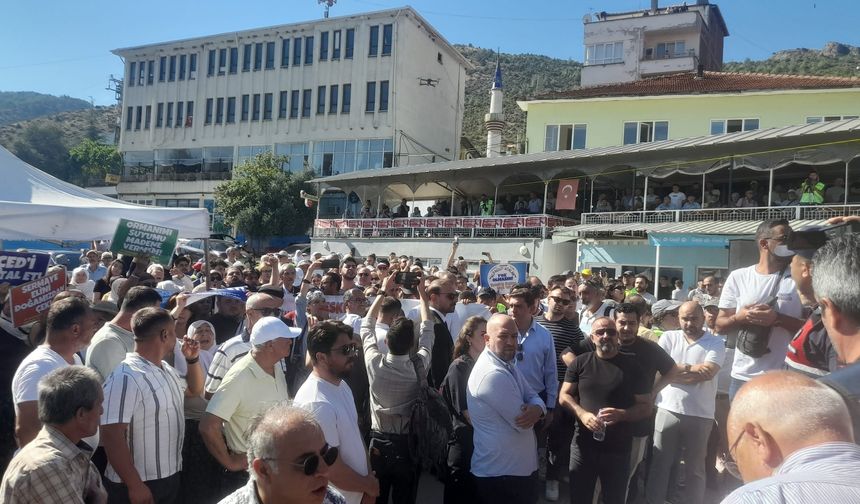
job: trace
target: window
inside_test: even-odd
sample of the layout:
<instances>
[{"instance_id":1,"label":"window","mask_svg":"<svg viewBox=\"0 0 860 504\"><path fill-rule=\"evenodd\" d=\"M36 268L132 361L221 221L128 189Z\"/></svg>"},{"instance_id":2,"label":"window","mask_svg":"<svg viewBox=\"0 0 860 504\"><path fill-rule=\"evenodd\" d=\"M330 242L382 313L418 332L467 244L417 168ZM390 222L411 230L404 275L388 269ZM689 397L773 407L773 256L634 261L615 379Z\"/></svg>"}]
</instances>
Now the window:
<instances>
[{"instance_id":1,"label":"window","mask_svg":"<svg viewBox=\"0 0 860 504\"><path fill-rule=\"evenodd\" d=\"M243 55L242 72L246 72L250 71L251 66L251 62L252 44L244 44L243 49Z\"/></svg>"},{"instance_id":2,"label":"window","mask_svg":"<svg viewBox=\"0 0 860 504\"><path fill-rule=\"evenodd\" d=\"M326 113L325 112L326 86L318 86L317 97L317 109L316 113L319 115Z\"/></svg>"},{"instance_id":3,"label":"window","mask_svg":"<svg viewBox=\"0 0 860 504\"><path fill-rule=\"evenodd\" d=\"M584 149L586 145L586 131L587 129L585 124L568 124L566 125L547 125L545 137L545 151L556 151L576 149Z\"/></svg>"},{"instance_id":4,"label":"window","mask_svg":"<svg viewBox=\"0 0 860 504\"><path fill-rule=\"evenodd\" d=\"M382 49L382 56L390 55L392 51L393 24L387 24L383 26Z\"/></svg>"},{"instance_id":5,"label":"window","mask_svg":"<svg viewBox=\"0 0 860 504\"><path fill-rule=\"evenodd\" d=\"M178 79L181 81L185 80L186 76L187 59L187 55L179 55L179 75Z\"/></svg>"},{"instance_id":6,"label":"window","mask_svg":"<svg viewBox=\"0 0 860 504\"><path fill-rule=\"evenodd\" d=\"M133 117L133 111L134 113L133 107L127 107L126 116L126 131L130 130L132 129Z\"/></svg>"},{"instance_id":7,"label":"window","mask_svg":"<svg viewBox=\"0 0 860 504\"><path fill-rule=\"evenodd\" d=\"M136 73L136 62L130 62L129 67L129 77L128 79L129 83L129 87L133 87L135 85Z\"/></svg>"},{"instance_id":8,"label":"window","mask_svg":"<svg viewBox=\"0 0 860 504\"><path fill-rule=\"evenodd\" d=\"M314 36L306 36L305 39L305 50L304 65L311 65L313 61L314 43Z\"/></svg>"},{"instance_id":9,"label":"window","mask_svg":"<svg viewBox=\"0 0 860 504\"><path fill-rule=\"evenodd\" d=\"M177 58L175 55L169 57L169 66L168 81L173 83L176 79L177 63Z\"/></svg>"},{"instance_id":10,"label":"window","mask_svg":"<svg viewBox=\"0 0 860 504\"><path fill-rule=\"evenodd\" d=\"M276 49L275 42L266 42L266 60L265 67L268 71L268 69L274 69L275 63L275 51Z\"/></svg>"},{"instance_id":11,"label":"window","mask_svg":"<svg viewBox=\"0 0 860 504\"><path fill-rule=\"evenodd\" d=\"M304 170L309 157L308 154L308 142L299 142L301 143L275 144L275 153L280 156L287 156L290 160L286 163L282 164L282 169L297 172Z\"/></svg>"},{"instance_id":12,"label":"window","mask_svg":"<svg viewBox=\"0 0 860 504\"><path fill-rule=\"evenodd\" d=\"M320 53L319 60L324 61L328 59L329 43L329 32L321 32L320 37Z\"/></svg>"},{"instance_id":13,"label":"window","mask_svg":"<svg viewBox=\"0 0 860 504\"><path fill-rule=\"evenodd\" d=\"M291 95L290 118L297 118L299 113L299 90L292 90Z\"/></svg>"},{"instance_id":14,"label":"window","mask_svg":"<svg viewBox=\"0 0 860 504\"><path fill-rule=\"evenodd\" d=\"M263 120L271 120L273 111L273 93L264 93L264 101Z\"/></svg>"},{"instance_id":15,"label":"window","mask_svg":"<svg viewBox=\"0 0 860 504\"><path fill-rule=\"evenodd\" d=\"M165 120L165 123L169 129L173 127L173 102L168 102L167 105L167 116Z\"/></svg>"},{"instance_id":16,"label":"window","mask_svg":"<svg viewBox=\"0 0 860 504\"><path fill-rule=\"evenodd\" d=\"M215 120L216 124L223 124L224 114L224 98L219 97L216 101L216 118Z\"/></svg>"},{"instance_id":17,"label":"window","mask_svg":"<svg viewBox=\"0 0 860 504\"><path fill-rule=\"evenodd\" d=\"M278 118L281 119L287 118L288 109L288 105L289 91L281 91L279 94L279 111Z\"/></svg>"},{"instance_id":18,"label":"window","mask_svg":"<svg viewBox=\"0 0 860 504\"><path fill-rule=\"evenodd\" d=\"M685 41L674 41L672 42L663 42L656 44L653 53L654 59L662 59L676 57L686 56ZM646 48L646 59L650 59L648 50Z\"/></svg>"},{"instance_id":19,"label":"window","mask_svg":"<svg viewBox=\"0 0 860 504\"><path fill-rule=\"evenodd\" d=\"M147 85L152 85L154 82L155 65L155 61L150 59L147 63Z\"/></svg>"},{"instance_id":20,"label":"window","mask_svg":"<svg viewBox=\"0 0 860 504\"><path fill-rule=\"evenodd\" d=\"M311 113L311 109L312 91L311 89L303 90L302 101L302 117L310 117Z\"/></svg>"},{"instance_id":21,"label":"window","mask_svg":"<svg viewBox=\"0 0 860 504\"><path fill-rule=\"evenodd\" d=\"M227 57L228 55L226 47L219 50L218 65L218 75L225 75L227 68Z\"/></svg>"},{"instance_id":22,"label":"window","mask_svg":"<svg viewBox=\"0 0 860 504\"><path fill-rule=\"evenodd\" d=\"M209 50L208 55L208 59L207 76L214 76L215 74L216 56L216 52L213 48L213 50Z\"/></svg>"},{"instance_id":23,"label":"window","mask_svg":"<svg viewBox=\"0 0 860 504\"><path fill-rule=\"evenodd\" d=\"M341 49L341 30L336 30L332 32L332 60L336 60L340 59Z\"/></svg>"},{"instance_id":24,"label":"window","mask_svg":"<svg viewBox=\"0 0 860 504\"><path fill-rule=\"evenodd\" d=\"M261 94L254 94L252 100L253 105L252 110L252 121L258 121L260 118L261 98Z\"/></svg>"},{"instance_id":25,"label":"window","mask_svg":"<svg viewBox=\"0 0 860 504\"><path fill-rule=\"evenodd\" d=\"M250 95L244 94L242 97L241 120L242 121L247 121L249 118L249 113Z\"/></svg>"},{"instance_id":26,"label":"window","mask_svg":"<svg viewBox=\"0 0 860 504\"><path fill-rule=\"evenodd\" d=\"M213 106L213 99L211 98L206 99L205 112L205 119L204 124L211 124L212 120Z\"/></svg>"},{"instance_id":27,"label":"window","mask_svg":"<svg viewBox=\"0 0 860 504\"><path fill-rule=\"evenodd\" d=\"M167 65L167 57L163 56L159 58L159 73L158 82L164 82L166 77Z\"/></svg>"},{"instance_id":28,"label":"window","mask_svg":"<svg viewBox=\"0 0 860 504\"><path fill-rule=\"evenodd\" d=\"M227 97L227 108L226 123L231 124L235 122L236 104L236 97Z\"/></svg>"},{"instance_id":29,"label":"window","mask_svg":"<svg viewBox=\"0 0 860 504\"><path fill-rule=\"evenodd\" d=\"M375 25L370 27L369 44L369 56L377 56L378 52L379 26Z\"/></svg>"},{"instance_id":30,"label":"window","mask_svg":"<svg viewBox=\"0 0 860 504\"><path fill-rule=\"evenodd\" d=\"M365 112L370 113L374 112L376 104L376 82L367 82L366 91L366 103Z\"/></svg>"},{"instance_id":31,"label":"window","mask_svg":"<svg viewBox=\"0 0 860 504\"><path fill-rule=\"evenodd\" d=\"M338 110L339 86L337 85L333 85L329 87L329 114L336 114Z\"/></svg>"},{"instance_id":32,"label":"window","mask_svg":"<svg viewBox=\"0 0 860 504\"><path fill-rule=\"evenodd\" d=\"M142 106L137 106L136 108L135 129L136 130L140 130L141 126L143 111L143 110Z\"/></svg>"},{"instance_id":33,"label":"window","mask_svg":"<svg viewBox=\"0 0 860 504\"><path fill-rule=\"evenodd\" d=\"M263 58L263 43L255 43L254 46L254 71L261 70L262 66Z\"/></svg>"},{"instance_id":34,"label":"window","mask_svg":"<svg viewBox=\"0 0 860 504\"><path fill-rule=\"evenodd\" d=\"M141 61L138 66L138 84L139 86L143 86L145 81L145 62Z\"/></svg>"},{"instance_id":35,"label":"window","mask_svg":"<svg viewBox=\"0 0 860 504\"><path fill-rule=\"evenodd\" d=\"M593 44L586 46L586 60L585 65L600 65L616 63L621 63L623 60L623 42L611 42L607 43Z\"/></svg>"},{"instance_id":36,"label":"window","mask_svg":"<svg viewBox=\"0 0 860 504\"><path fill-rule=\"evenodd\" d=\"M745 131L757 130L759 127L759 119L733 119L721 120L712 120L710 124L710 130L712 135Z\"/></svg>"},{"instance_id":37,"label":"window","mask_svg":"<svg viewBox=\"0 0 860 504\"><path fill-rule=\"evenodd\" d=\"M290 39L286 38L282 40L281 61L281 67L285 68L289 66L290 43Z\"/></svg>"},{"instance_id":38,"label":"window","mask_svg":"<svg viewBox=\"0 0 860 504\"><path fill-rule=\"evenodd\" d=\"M822 122L826 122L843 120L852 119L856 119L859 117L856 115L847 115L843 116L815 116L806 118L806 123L810 124Z\"/></svg>"},{"instance_id":39,"label":"window","mask_svg":"<svg viewBox=\"0 0 860 504\"><path fill-rule=\"evenodd\" d=\"M163 121L164 105L163 103L157 103L156 110L156 123L155 127L160 129L163 125Z\"/></svg>"},{"instance_id":40,"label":"window","mask_svg":"<svg viewBox=\"0 0 860 504\"><path fill-rule=\"evenodd\" d=\"M352 59L354 51L355 29L346 29L346 40L345 59Z\"/></svg>"},{"instance_id":41,"label":"window","mask_svg":"<svg viewBox=\"0 0 860 504\"><path fill-rule=\"evenodd\" d=\"M342 104L341 113L346 113L346 114L350 113L351 103L351 84L343 84Z\"/></svg>"},{"instance_id":42,"label":"window","mask_svg":"<svg viewBox=\"0 0 860 504\"><path fill-rule=\"evenodd\" d=\"M197 63L197 54L191 54L189 60L189 80L193 80L196 79Z\"/></svg>"},{"instance_id":43,"label":"window","mask_svg":"<svg viewBox=\"0 0 860 504\"><path fill-rule=\"evenodd\" d=\"M229 74L236 74L238 71L238 65L239 61L238 54L238 47L230 47L229 68Z\"/></svg>"},{"instance_id":44,"label":"window","mask_svg":"<svg viewBox=\"0 0 860 504\"><path fill-rule=\"evenodd\" d=\"M389 81L381 81L379 87L380 87L379 106L379 111L388 111L389 93Z\"/></svg>"},{"instance_id":45,"label":"window","mask_svg":"<svg viewBox=\"0 0 860 504\"><path fill-rule=\"evenodd\" d=\"M293 65L296 66L301 65L302 57L302 39L299 37L293 39Z\"/></svg>"},{"instance_id":46,"label":"window","mask_svg":"<svg viewBox=\"0 0 860 504\"><path fill-rule=\"evenodd\" d=\"M188 101L186 104L186 114L184 127L192 127L193 123L194 103L193 101Z\"/></svg>"},{"instance_id":47,"label":"window","mask_svg":"<svg viewBox=\"0 0 860 504\"><path fill-rule=\"evenodd\" d=\"M664 140L668 140L668 121L656 121L652 122L625 122L624 126L623 141L624 145Z\"/></svg>"}]
</instances>

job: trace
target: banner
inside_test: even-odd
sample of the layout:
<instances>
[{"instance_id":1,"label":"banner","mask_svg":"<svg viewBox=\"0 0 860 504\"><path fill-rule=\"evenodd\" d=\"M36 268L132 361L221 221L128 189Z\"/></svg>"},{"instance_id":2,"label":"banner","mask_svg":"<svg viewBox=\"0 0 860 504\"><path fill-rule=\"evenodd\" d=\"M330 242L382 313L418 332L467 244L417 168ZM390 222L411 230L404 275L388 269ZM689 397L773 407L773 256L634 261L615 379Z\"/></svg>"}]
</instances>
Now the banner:
<instances>
[{"instance_id":1,"label":"banner","mask_svg":"<svg viewBox=\"0 0 860 504\"><path fill-rule=\"evenodd\" d=\"M170 263L178 238L178 230L166 227L124 219L120 220L111 243L111 252L134 256L149 256L153 262L166 265Z\"/></svg>"},{"instance_id":2,"label":"banner","mask_svg":"<svg viewBox=\"0 0 860 504\"><path fill-rule=\"evenodd\" d=\"M52 299L60 292L64 291L66 286L66 272L64 268L56 268L39 279L12 288L10 292L11 314L12 323L16 327L20 327L34 321L38 320L41 314L49 309Z\"/></svg>"},{"instance_id":3,"label":"banner","mask_svg":"<svg viewBox=\"0 0 860 504\"><path fill-rule=\"evenodd\" d=\"M557 210L567 209L570 210L574 210L576 206L576 201L578 189L579 181L578 179L569 179L560 181L556 199L555 208Z\"/></svg>"},{"instance_id":4,"label":"banner","mask_svg":"<svg viewBox=\"0 0 860 504\"><path fill-rule=\"evenodd\" d=\"M480 267L481 286L493 288L498 294L508 294L514 285L526 282L528 275L528 263L524 262L515 262L513 263L505 263L483 264Z\"/></svg>"},{"instance_id":5,"label":"banner","mask_svg":"<svg viewBox=\"0 0 860 504\"><path fill-rule=\"evenodd\" d=\"M248 292L246 287L233 287L231 288L215 289L207 291L203 291L189 294L187 299L186 306L207 298L214 296L222 296L229 297L244 302L246 301Z\"/></svg>"},{"instance_id":6,"label":"banner","mask_svg":"<svg viewBox=\"0 0 860 504\"><path fill-rule=\"evenodd\" d=\"M0 283L8 283L13 286L19 285L43 277L47 271L50 260L50 254L32 253L23 253L7 251L2 251L0 254Z\"/></svg>"},{"instance_id":7,"label":"banner","mask_svg":"<svg viewBox=\"0 0 860 504\"><path fill-rule=\"evenodd\" d=\"M731 236L721 235L693 234L650 233L649 234L649 240L652 246L675 247L690 247L713 248L728 248Z\"/></svg>"}]
</instances>

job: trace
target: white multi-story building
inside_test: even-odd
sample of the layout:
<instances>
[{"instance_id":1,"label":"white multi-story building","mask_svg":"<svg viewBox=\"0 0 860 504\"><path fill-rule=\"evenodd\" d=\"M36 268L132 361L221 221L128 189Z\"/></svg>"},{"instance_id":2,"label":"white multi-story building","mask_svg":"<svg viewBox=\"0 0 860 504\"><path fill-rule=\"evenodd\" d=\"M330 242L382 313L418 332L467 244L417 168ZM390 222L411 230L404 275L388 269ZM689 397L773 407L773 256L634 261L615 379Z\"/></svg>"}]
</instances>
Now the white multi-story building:
<instances>
[{"instance_id":1,"label":"white multi-story building","mask_svg":"<svg viewBox=\"0 0 860 504\"><path fill-rule=\"evenodd\" d=\"M647 77L663 74L694 71L701 65L702 70L718 71L722 68L724 38L729 35L725 22L717 5L711 4L706 0L698 0L692 5L685 4L659 8L657 0L652 0L650 9L623 13L611 13L601 12L584 16L585 60L581 76L581 86L588 86L635 81Z\"/></svg>"},{"instance_id":2,"label":"white multi-story building","mask_svg":"<svg viewBox=\"0 0 860 504\"><path fill-rule=\"evenodd\" d=\"M208 206L211 211L214 187L231 176L232 167L258 153L268 151L290 156L287 168L294 171L310 168L322 176L368 169L457 159L461 133L467 60L414 10L408 7L113 50L125 63L120 143L125 165L116 193L121 199L163 206Z\"/></svg>"}]
</instances>

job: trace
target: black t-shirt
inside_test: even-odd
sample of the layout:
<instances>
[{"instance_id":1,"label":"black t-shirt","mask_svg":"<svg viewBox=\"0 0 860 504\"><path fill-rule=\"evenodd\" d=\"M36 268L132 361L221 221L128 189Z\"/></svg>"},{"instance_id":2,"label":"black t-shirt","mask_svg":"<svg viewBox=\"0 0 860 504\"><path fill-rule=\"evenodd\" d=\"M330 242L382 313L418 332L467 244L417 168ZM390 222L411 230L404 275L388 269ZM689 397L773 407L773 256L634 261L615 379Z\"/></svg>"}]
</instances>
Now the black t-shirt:
<instances>
[{"instance_id":1,"label":"black t-shirt","mask_svg":"<svg viewBox=\"0 0 860 504\"><path fill-rule=\"evenodd\" d=\"M583 334L578 325L571 320L566 318L556 321L548 321L543 315L536 317L536 321L548 330L552 336L554 343L557 359L557 365L559 382L563 382L567 367L561 357L562 353L569 349L574 350L584 338Z\"/></svg>"},{"instance_id":2,"label":"black t-shirt","mask_svg":"<svg viewBox=\"0 0 860 504\"><path fill-rule=\"evenodd\" d=\"M442 385L442 395L449 410L452 416L455 429L461 428L470 427L463 413L468 409L467 402L467 385L470 374L475 362L467 353L452 362L444 379Z\"/></svg>"},{"instance_id":3,"label":"black t-shirt","mask_svg":"<svg viewBox=\"0 0 860 504\"><path fill-rule=\"evenodd\" d=\"M588 352L576 357L565 375L565 382L577 384L576 396L580 405L586 410L595 414L602 408L610 407L624 409L631 408L635 403L635 395L648 394L652 385L647 381L641 366L636 362L636 358L632 355L620 353L609 359L600 359L595 352ZM629 422L619 422L607 427L604 442L598 442L604 450L627 451L631 446L633 425ZM577 418L577 427L583 441L592 439L589 431Z\"/></svg>"},{"instance_id":4,"label":"black t-shirt","mask_svg":"<svg viewBox=\"0 0 860 504\"><path fill-rule=\"evenodd\" d=\"M633 355L643 371L649 394L652 390L657 371L663 376L669 373L676 364L673 358L655 342L638 337L629 345L624 345L620 348L622 353ZM633 423L631 427L632 435L636 437L647 436L653 432L653 415Z\"/></svg>"},{"instance_id":5,"label":"black t-shirt","mask_svg":"<svg viewBox=\"0 0 860 504\"><path fill-rule=\"evenodd\" d=\"M2 329L0 329L0 473L5 471L17 448L15 436L15 414L11 383L18 367L23 360L32 350L27 343Z\"/></svg>"}]
</instances>

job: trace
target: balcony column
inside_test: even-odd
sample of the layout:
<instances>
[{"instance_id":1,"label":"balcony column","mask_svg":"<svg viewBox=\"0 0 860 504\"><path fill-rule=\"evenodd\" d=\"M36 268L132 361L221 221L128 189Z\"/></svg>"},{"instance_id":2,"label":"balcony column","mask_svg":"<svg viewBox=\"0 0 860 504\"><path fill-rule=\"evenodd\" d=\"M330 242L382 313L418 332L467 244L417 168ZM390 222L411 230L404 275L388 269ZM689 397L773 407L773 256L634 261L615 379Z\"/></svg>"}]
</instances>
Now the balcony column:
<instances>
[{"instance_id":1,"label":"balcony column","mask_svg":"<svg viewBox=\"0 0 860 504\"><path fill-rule=\"evenodd\" d=\"M549 182L545 180L544 185L545 185L544 189L543 202L543 207L542 214L546 215L547 211L547 206L548 186Z\"/></svg>"},{"instance_id":2,"label":"balcony column","mask_svg":"<svg viewBox=\"0 0 860 504\"><path fill-rule=\"evenodd\" d=\"M848 204L849 187L850 187L848 178L849 176L849 161L845 162L844 185L844 199L843 204L847 206Z\"/></svg>"},{"instance_id":3,"label":"balcony column","mask_svg":"<svg viewBox=\"0 0 860 504\"><path fill-rule=\"evenodd\" d=\"M706 174L707 173L703 172L702 177L702 193L700 202L700 206L704 209L706 192L705 186L706 182Z\"/></svg>"},{"instance_id":4,"label":"balcony column","mask_svg":"<svg viewBox=\"0 0 860 504\"><path fill-rule=\"evenodd\" d=\"M655 247L655 269L653 281L653 293L655 297L658 296L659 283L660 271L660 259L661 247L658 241Z\"/></svg>"},{"instance_id":5,"label":"balcony column","mask_svg":"<svg viewBox=\"0 0 860 504\"><path fill-rule=\"evenodd\" d=\"M455 190L453 185L452 184L451 193L451 202L449 216L453 217L454 215L455 194Z\"/></svg>"},{"instance_id":6,"label":"balcony column","mask_svg":"<svg viewBox=\"0 0 860 504\"><path fill-rule=\"evenodd\" d=\"M316 219L319 220L320 214L320 205L322 197L322 193L320 191L320 184L317 184L317 190L316 192L318 196L319 194L319 200L317 201L316 210Z\"/></svg>"},{"instance_id":7,"label":"balcony column","mask_svg":"<svg viewBox=\"0 0 860 504\"><path fill-rule=\"evenodd\" d=\"M643 204L642 215L642 222L645 222L645 219L648 201L648 190L649 178L646 174L644 184ZM634 179L635 177L635 171L634 173ZM634 201L635 203L635 198Z\"/></svg>"},{"instance_id":8,"label":"balcony column","mask_svg":"<svg viewBox=\"0 0 860 504\"><path fill-rule=\"evenodd\" d=\"M593 177L590 182L590 186L589 205L589 211L592 212L594 211L593 192L594 194L594 182L596 178L597 177Z\"/></svg>"},{"instance_id":9,"label":"balcony column","mask_svg":"<svg viewBox=\"0 0 860 504\"><path fill-rule=\"evenodd\" d=\"M772 206L773 184L774 182L774 170L772 167L769 172L769 185L767 202L767 206L770 207Z\"/></svg>"}]
</instances>

